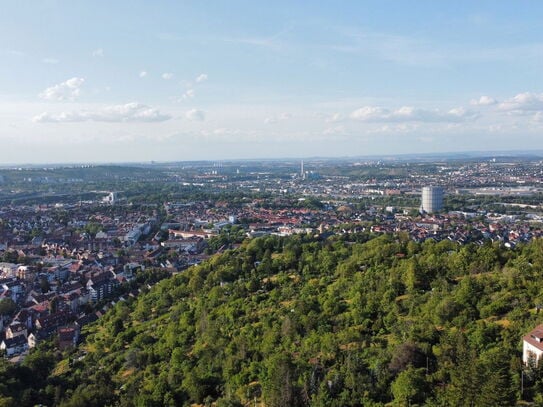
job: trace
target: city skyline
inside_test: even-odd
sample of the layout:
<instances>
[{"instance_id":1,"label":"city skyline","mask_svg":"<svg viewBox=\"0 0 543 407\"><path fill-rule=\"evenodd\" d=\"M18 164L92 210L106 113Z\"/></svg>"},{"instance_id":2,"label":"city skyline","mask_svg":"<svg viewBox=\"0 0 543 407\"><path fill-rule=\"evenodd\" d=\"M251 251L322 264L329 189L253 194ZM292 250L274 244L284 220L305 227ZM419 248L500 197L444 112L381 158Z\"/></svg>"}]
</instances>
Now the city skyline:
<instances>
[{"instance_id":1,"label":"city skyline","mask_svg":"<svg viewBox=\"0 0 543 407\"><path fill-rule=\"evenodd\" d=\"M100 2L73 4L64 0L5 5L0 24L0 137L6 153L1 163L102 162L164 161L342 156L543 149L543 95L538 76L542 66L543 35L538 28L543 5L534 1L511 4L490 2L457 2L453 4L430 2L348 2L341 5L279 2L271 4L238 1L207 4L166 2L158 6L149 2Z\"/></svg>"}]
</instances>

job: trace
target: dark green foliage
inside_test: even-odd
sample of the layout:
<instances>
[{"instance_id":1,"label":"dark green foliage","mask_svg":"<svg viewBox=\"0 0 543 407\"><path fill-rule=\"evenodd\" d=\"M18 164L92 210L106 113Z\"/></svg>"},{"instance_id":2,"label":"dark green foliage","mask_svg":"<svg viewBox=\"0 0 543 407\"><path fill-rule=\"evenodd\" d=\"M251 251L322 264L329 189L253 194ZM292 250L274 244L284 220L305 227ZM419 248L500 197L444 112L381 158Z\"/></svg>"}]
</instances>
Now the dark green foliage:
<instances>
[{"instance_id":1,"label":"dark green foliage","mask_svg":"<svg viewBox=\"0 0 543 407\"><path fill-rule=\"evenodd\" d=\"M54 387L50 386L46 386L50 374L56 362L54 355L45 348L42 348L30 354L22 365L13 364L4 360L0 360L0 406L33 406L38 404L51 405L54 401Z\"/></svg>"},{"instance_id":2,"label":"dark green foliage","mask_svg":"<svg viewBox=\"0 0 543 407\"><path fill-rule=\"evenodd\" d=\"M14 301L10 298L5 298L1 300L0 301L0 315L6 316L10 316L11 315L16 311L17 307L17 306Z\"/></svg>"}]
</instances>

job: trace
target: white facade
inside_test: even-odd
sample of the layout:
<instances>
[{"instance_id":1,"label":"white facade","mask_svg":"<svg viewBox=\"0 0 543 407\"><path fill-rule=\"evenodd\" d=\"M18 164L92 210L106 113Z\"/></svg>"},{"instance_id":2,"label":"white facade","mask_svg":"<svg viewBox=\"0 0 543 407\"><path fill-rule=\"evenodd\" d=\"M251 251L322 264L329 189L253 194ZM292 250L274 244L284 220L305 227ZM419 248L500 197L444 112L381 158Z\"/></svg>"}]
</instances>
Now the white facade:
<instances>
[{"instance_id":1,"label":"white facade","mask_svg":"<svg viewBox=\"0 0 543 407\"><path fill-rule=\"evenodd\" d=\"M442 209L443 205L443 188L435 186L430 186L422 188L422 195L421 210L425 212L430 213L438 212Z\"/></svg>"},{"instance_id":2,"label":"white facade","mask_svg":"<svg viewBox=\"0 0 543 407\"><path fill-rule=\"evenodd\" d=\"M107 195L107 196L103 198L103 202L106 203L113 205L116 203L117 199L117 192L112 192Z\"/></svg>"},{"instance_id":3,"label":"white facade","mask_svg":"<svg viewBox=\"0 0 543 407\"><path fill-rule=\"evenodd\" d=\"M530 366L535 367L537 366L543 355L543 325L536 326L536 328L523 338L523 363Z\"/></svg>"}]
</instances>

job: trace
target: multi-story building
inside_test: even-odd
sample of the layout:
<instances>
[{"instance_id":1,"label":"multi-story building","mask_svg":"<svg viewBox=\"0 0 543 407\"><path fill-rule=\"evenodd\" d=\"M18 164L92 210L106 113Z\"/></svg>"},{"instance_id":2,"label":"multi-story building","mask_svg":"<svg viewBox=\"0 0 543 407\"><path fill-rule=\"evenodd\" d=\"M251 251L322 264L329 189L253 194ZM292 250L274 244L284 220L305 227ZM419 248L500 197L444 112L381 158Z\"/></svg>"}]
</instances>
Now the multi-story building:
<instances>
[{"instance_id":1,"label":"multi-story building","mask_svg":"<svg viewBox=\"0 0 543 407\"><path fill-rule=\"evenodd\" d=\"M432 213L439 212L443 207L443 188L436 186L428 186L422 188L422 192L421 211L428 213Z\"/></svg>"}]
</instances>

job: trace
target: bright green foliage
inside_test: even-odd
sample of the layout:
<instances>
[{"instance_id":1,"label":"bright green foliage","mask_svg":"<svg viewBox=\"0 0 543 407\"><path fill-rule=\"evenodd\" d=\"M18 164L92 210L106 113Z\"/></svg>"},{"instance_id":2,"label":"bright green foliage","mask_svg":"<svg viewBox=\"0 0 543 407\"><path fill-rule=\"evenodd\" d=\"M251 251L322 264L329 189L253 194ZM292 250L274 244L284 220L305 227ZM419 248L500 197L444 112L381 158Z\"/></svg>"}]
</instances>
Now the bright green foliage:
<instances>
[{"instance_id":1,"label":"bright green foliage","mask_svg":"<svg viewBox=\"0 0 543 407\"><path fill-rule=\"evenodd\" d=\"M409 368L401 372L394 381L391 386L395 404L399 406L409 406L414 403L424 400L424 391L426 386L424 369L416 369L411 366Z\"/></svg>"},{"instance_id":2,"label":"bright green foliage","mask_svg":"<svg viewBox=\"0 0 543 407\"><path fill-rule=\"evenodd\" d=\"M520 396L520 337L542 321L534 308L543 298L543 242L538 240L512 251L492 245L459 247L449 242L416 244L400 236L383 236L369 240L367 235L354 235L349 243L346 238L321 240L307 236L271 237L245 241L239 249L226 252L154 286L147 294L118 304L87 332L84 348L88 353L80 360L72 356L67 371L53 375L38 362L30 368L47 373L37 390L42 398L33 397L21 375L0 382L1 402L10 403L10 396L21 406L43 403L48 405L177 406L199 405L236 406L263 403L267 406L381 406L388 404L442 406L509 406ZM542 373L526 371L524 399L535 400L543 389Z\"/></svg>"}]
</instances>

